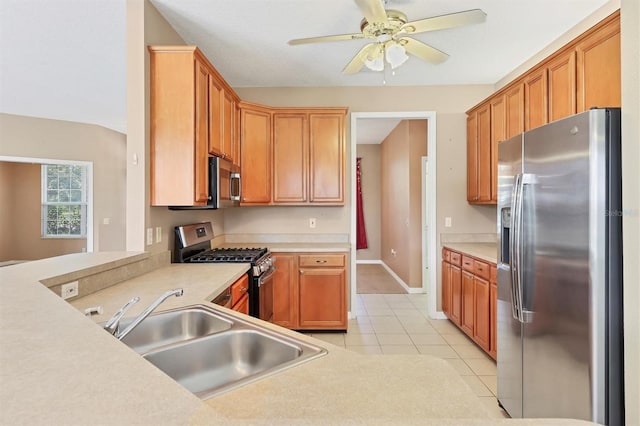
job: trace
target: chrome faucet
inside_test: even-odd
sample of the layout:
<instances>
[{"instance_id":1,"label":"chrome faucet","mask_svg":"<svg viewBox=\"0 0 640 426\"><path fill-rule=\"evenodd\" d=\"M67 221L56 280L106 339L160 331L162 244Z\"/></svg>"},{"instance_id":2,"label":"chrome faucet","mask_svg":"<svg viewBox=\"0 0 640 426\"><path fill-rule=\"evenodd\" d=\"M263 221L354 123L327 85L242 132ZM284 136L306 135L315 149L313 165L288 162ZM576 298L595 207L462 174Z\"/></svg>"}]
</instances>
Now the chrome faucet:
<instances>
[{"instance_id":1,"label":"chrome faucet","mask_svg":"<svg viewBox=\"0 0 640 426\"><path fill-rule=\"evenodd\" d=\"M125 312L134 304L139 301L138 296L132 299L119 310L105 326L104 328L120 340L121 340L140 324L147 317L162 303L171 296L179 297L183 295L183 289L179 288L179 289L170 290L164 293L160 296L131 322L124 330L120 331L119 328L119 322Z\"/></svg>"},{"instance_id":2,"label":"chrome faucet","mask_svg":"<svg viewBox=\"0 0 640 426\"><path fill-rule=\"evenodd\" d=\"M135 297L130 300L115 313L107 322L104 326L104 329L114 336L119 332L119 323L124 314L136 303L141 299L139 297Z\"/></svg>"}]
</instances>

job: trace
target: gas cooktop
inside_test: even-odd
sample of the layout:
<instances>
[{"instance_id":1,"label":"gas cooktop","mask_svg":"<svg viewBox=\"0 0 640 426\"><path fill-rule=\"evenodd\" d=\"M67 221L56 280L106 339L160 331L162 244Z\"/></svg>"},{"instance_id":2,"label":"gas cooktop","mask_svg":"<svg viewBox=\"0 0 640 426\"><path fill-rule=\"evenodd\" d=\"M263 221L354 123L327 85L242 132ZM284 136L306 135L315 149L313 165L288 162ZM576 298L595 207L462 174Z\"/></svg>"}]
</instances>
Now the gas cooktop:
<instances>
[{"instance_id":1,"label":"gas cooktop","mask_svg":"<svg viewBox=\"0 0 640 426\"><path fill-rule=\"evenodd\" d=\"M186 262L191 263L256 263L259 259L268 254L268 248L217 248L215 249L205 251L192 256L185 260Z\"/></svg>"}]
</instances>

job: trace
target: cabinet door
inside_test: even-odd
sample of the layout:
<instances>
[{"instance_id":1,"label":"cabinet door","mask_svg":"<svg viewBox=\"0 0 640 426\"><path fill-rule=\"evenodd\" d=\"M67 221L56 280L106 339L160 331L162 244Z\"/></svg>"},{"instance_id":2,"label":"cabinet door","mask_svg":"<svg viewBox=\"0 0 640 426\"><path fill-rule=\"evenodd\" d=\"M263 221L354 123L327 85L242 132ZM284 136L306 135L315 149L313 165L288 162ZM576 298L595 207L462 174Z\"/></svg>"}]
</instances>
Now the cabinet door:
<instances>
[{"instance_id":1,"label":"cabinet door","mask_svg":"<svg viewBox=\"0 0 640 426\"><path fill-rule=\"evenodd\" d=\"M224 89L220 83L213 75L209 77L209 154L217 156L222 156L222 149L223 107L222 103Z\"/></svg>"},{"instance_id":2,"label":"cabinet door","mask_svg":"<svg viewBox=\"0 0 640 426\"><path fill-rule=\"evenodd\" d=\"M194 172L195 186L194 203L199 205L206 204L209 195L208 180L208 147L209 143L208 132L208 102L209 72L205 66L196 61L195 100L195 159Z\"/></svg>"},{"instance_id":3,"label":"cabinet door","mask_svg":"<svg viewBox=\"0 0 640 426\"><path fill-rule=\"evenodd\" d=\"M222 101L222 155L230 161L233 161L233 147L234 125L235 102L231 95L226 91L224 91Z\"/></svg>"},{"instance_id":4,"label":"cabinet door","mask_svg":"<svg viewBox=\"0 0 640 426\"><path fill-rule=\"evenodd\" d=\"M478 147L477 151L478 155L478 201L483 202L489 202L491 199L491 190L492 186L491 173L491 119L490 104L488 104L478 110L478 136L477 134Z\"/></svg>"},{"instance_id":5,"label":"cabinet door","mask_svg":"<svg viewBox=\"0 0 640 426\"><path fill-rule=\"evenodd\" d=\"M249 315L249 299L248 294L246 294L231 308L235 311L242 313L246 315Z\"/></svg>"},{"instance_id":6,"label":"cabinet door","mask_svg":"<svg viewBox=\"0 0 640 426\"><path fill-rule=\"evenodd\" d=\"M301 268L298 275L299 285L299 329L347 329L345 272L345 268Z\"/></svg>"},{"instance_id":7,"label":"cabinet door","mask_svg":"<svg viewBox=\"0 0 640 426\"><path fill-rule=\"evenodd\" d=\"M441 303L442 311L449 317L451 317L451 312L450 308L451 300L451 266L449 263L442 261L442 271L441 294Z\"/></svg>"},{"instance_id":8,"label":"cabinet door","mask_svg":"<svg viewBox=\"0 0 640 426\"><path fill-rule=\"evenodd\" d=\"M547 72L546 68L542 68L529 74L525 81L525 130L536 128L544 124L548 123L547 107L548 103L547 98Z\"/></svg>"},{"instance_id":9,"label":"cabinet door","mask_svg":"<svg viewBox=\"0 0 640 426\"><path fill-rule=\"evenodd\" d=\"M274 136L273 143L273 203L302 203L307 201L308 151L308 140L307 115L303 113L275 113L273 117Z\"/></svg>"},{"instance_id":10,"label":"cabinet door","mask_svg":"<svg viewBox=\"0 0 640 426\"><path fill-rule=\"evenodd\" d=\"M297 256L293 254L273 253L274 266L276 270L273 280L273 323L288 328L298 328L297 280L296 272L297 268L296 261Z\"/></svg>"},{"instance_id":11,"label":"cabinet door","mask_svg":"<svg viewBox=\"0 0 640 426\"><path fill-rule=\"evenodd\" d=\"M232 163L240 168L241 160L241 147L240 143L241 135L240 125L241 121L241 117L240 108L237 102L234 102L234 128L232 146Z\"/></svg>"},{"instance_id":12,"label":"cabinet door","mask_svg":"<svg viewBox=\"0 0 640 426\"><path fill-rule=\"evenodd\" d=\"M524 96L524 85L521 83L517 83L514 87L506 91L505 96L505 130L506 132L505 137L507 139L524 132L524 111L525 107Z\"/></svg>"},{"instance_id":13,"label":"cabinet door","mask_svg":"<svg viewBox=\"0 0 640 426\"><path fill-rule=\"evenodd\" d=\"M344 113L309 113L309 202L316 204L344 205L345 148L344 133Z\"/></svg>"},{"instance_id":14,"label":"cabinet door","mask_svg":"<svg viewBox=\"0 0 640 426\"><path fill-rule=\"evenodd\" d=\"M462 271L462 313L460 327L465 333L471 337L473 337L474 327L474 275L466 271Z\"/></svg>"},{"instance_id":15,"label":"cabinet door","mask_svg":"<svg viewBox=\"0 0 640 426\"><path fill-rule=\"evenodd\" d=\"M468 202L475 202L478 198L478 154L477 150L478 146L477 139L477 112L472 112L467 118L467 198Z\"/></svg>"},{"instance_id":16,"label":"cabinet door","mask_svg":"<svg viewBox=\"0 0 640 426\"><path fill-rule=\"evenodd\" d=\"M241 110L241 124L242 128L241 149L241 165L242 177L241 182L242 204L249 205L269 204L271 200L271 114L265 111L248 107Z\"/></svg>"},{"instance_id":17,"label":"cabinet door","mask_svg":"<svg viewBox=\"0 0 640 426\"><path fill-rule=\"evenodd\" d=\"M575 51L570 51L563 55L556 58L547 65L548 79L548 93L549 97L548 112L550 122L572 115L576 113L576 76Z\"/></svg>"},{"instance_id":18,"label":"cabinet door","mask_svg":"<svg viewBox=\"0 0 640 426\"><path fill-rule=\"evenodd\" d=\"M490 349L490 287L488 281L476 276L474 279L474 306L473 337L478 345L488 352Z\"/></svg>"},{"instance_id":19,"label":"cabinet door","mask_svg":"<svg viewBox=\"0 0 640 426\"><path fill-rule=\"evenodd\" d=\"M497 283L493 282L490 285L490 347L489 352L491 356L495 359L497 359Z\"/></svg>"},{"instance_id":20,"label":"cabinet door","mask_svg":"<svg viewBox=\"0 0 640 426\"><path fill-rule=\"evenodd\" d=\"M491 200L497 203L497 176L498 172L497 168L498 148L498 143L506 139L506 99L504 95L501 95L491 101L491 115L490 120L491 132L490 130L491 138L490 150L491 154L491 165L490 169L491 179Z\"/></svg>"},{"instance_id":21,"label":"cabinet door","mask_svg":"<svg viewBox=\"0 0 640 426\"><path fill-rule=\"evenodd\" d=\"M451 287L451 304L450 306L451 314L450 318L456 325L461 326L462 311L462 281L461 268L455 265L451 265L450 279Z\"/></svg>"},{"instance_id":22,"label":"cabinet door","mask_svg":"<svg viewBox=\"0 0 640 426\"><path fill-rule=\"evenodd\" d=\"M619 14L615 14L611 20L579 43L576 48L577 54L577 111L582 112L594 107L621 107L621 61L620 38L620 25Z\"/></svg>"}]
</instances>

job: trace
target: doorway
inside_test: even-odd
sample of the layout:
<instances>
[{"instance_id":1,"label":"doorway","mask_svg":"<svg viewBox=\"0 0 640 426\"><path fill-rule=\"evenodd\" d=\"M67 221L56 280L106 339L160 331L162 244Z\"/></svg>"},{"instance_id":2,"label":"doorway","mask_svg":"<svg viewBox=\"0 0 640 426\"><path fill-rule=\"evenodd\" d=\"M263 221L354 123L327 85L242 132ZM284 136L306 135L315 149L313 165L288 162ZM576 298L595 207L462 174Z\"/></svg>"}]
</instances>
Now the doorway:
<instances>
[{"instance_id":1,"label":"doorway","mask_svg":"<svg viewBox=\"0 0 640 426\"><path fill-rule=\"evenodd\" d=\"M423 119L427 121L427 136L429 156L422 159L422 169L420 195L422 210L418 233L422 233L420 244L422 250L420 263L422 270L420 287L409 287L405 285L403 289L408 293L426 293L429 315L433 318L440 317L436 311L436 297L435 292L429 290L429 283L435 283L436 263L434 250L429 250L429 247L435 247L436 242L435 227L435 199L436 175L435 171L436 145L436 113L429 111L415 111L411 112L385 112L351 113L351 150L352 154L351 168L353 200L351 204L351 267L350 271L351 291L351 302L350 317L355 318L357 310L353 302L357 300L358 278L358 265L356 247L356 205L355 201L356 189L356 166L358 131L358 121L366 119L394 119L399 122L403 120L419 120ZM391 277L396 278L395 273L390 268L385 268ZM425 199L425 193L429 198Z\"/></svg>"}]
</instances>

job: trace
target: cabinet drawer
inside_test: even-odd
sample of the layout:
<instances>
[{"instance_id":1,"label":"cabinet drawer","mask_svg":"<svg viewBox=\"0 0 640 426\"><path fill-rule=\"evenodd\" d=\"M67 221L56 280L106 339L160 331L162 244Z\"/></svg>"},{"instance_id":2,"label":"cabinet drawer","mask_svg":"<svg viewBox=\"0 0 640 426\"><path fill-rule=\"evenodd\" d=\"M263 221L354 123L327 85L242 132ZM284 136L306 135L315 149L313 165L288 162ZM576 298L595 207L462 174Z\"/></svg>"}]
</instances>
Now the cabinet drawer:
<instances>
[{"instance_id":1,"label":"cabinet drawer","mask_svg":"<svg viewBox=\"0 0 640 426\"><path fill-rule=\"evenodd\" d=\"M461 255L458 253L451 251L450 254L450 262L453 264L460 266L461 264Z\"/></svg>"},{"instance_id":2,"label":"cabinet drawer","mask_svg":"<svg viewBox=\"0 0 640 426\"><path fill-rule=\"evenodd\" d=\"M474 261L474 273L475 275L488 280L490 276L490 269L488 264L483 262L477 261L478 260Z\"/></svg>"},{"instance_id":3,"label":"cabinet drawer","mask_svg":"<svg viewBox=\"0 0 640 426\"><path fill-rule=\"evenodd\" d=\"M243 296L247 293L249 287L248 276L246 273L242 277L232 284L231 289L232 304L234 305L240 301Z\"/></svg>"},{"instance_id":4,"label":"cabinet drawer","mask_svg":"<svg viewBox=\"0 0 640 426\"><path fill-rule=\"evenodd\" d=\"M446 249L443 248L442 251L442 257L443 261L450 262L450 251Z\"/></svg>"},{"instance_id":5,"label":"cabinet drawer","mask_svg":"<svg viewBox=\"0 0 640 426\"><path fill-rule=\"evenodd\" d=\"M474 272L474 259L470 257L464 256L462 256L462 268L467 271Z\"/></svg>"},{"instance_id":6,"label":"cabinet drawer","mask_svg":"<svg viewBox=\"0 0 640 426\"><path fill-rule=\"evenodd\" d=\"M490 268L490 282L495 283L497 283L497 268L495 265L491 265Z\"/></svg>"},{"instance_id":7,"label":"cabinet drawer","mask_svg":"<svg viewBox=\"0 0 640 426\"><path fill-rule=\"evenodd\" d=\"M345 266L345 256L342 254L316 254L312 255L299 255L299 267L328 267L341 267Z\"/></svg>"}]
</instances>

